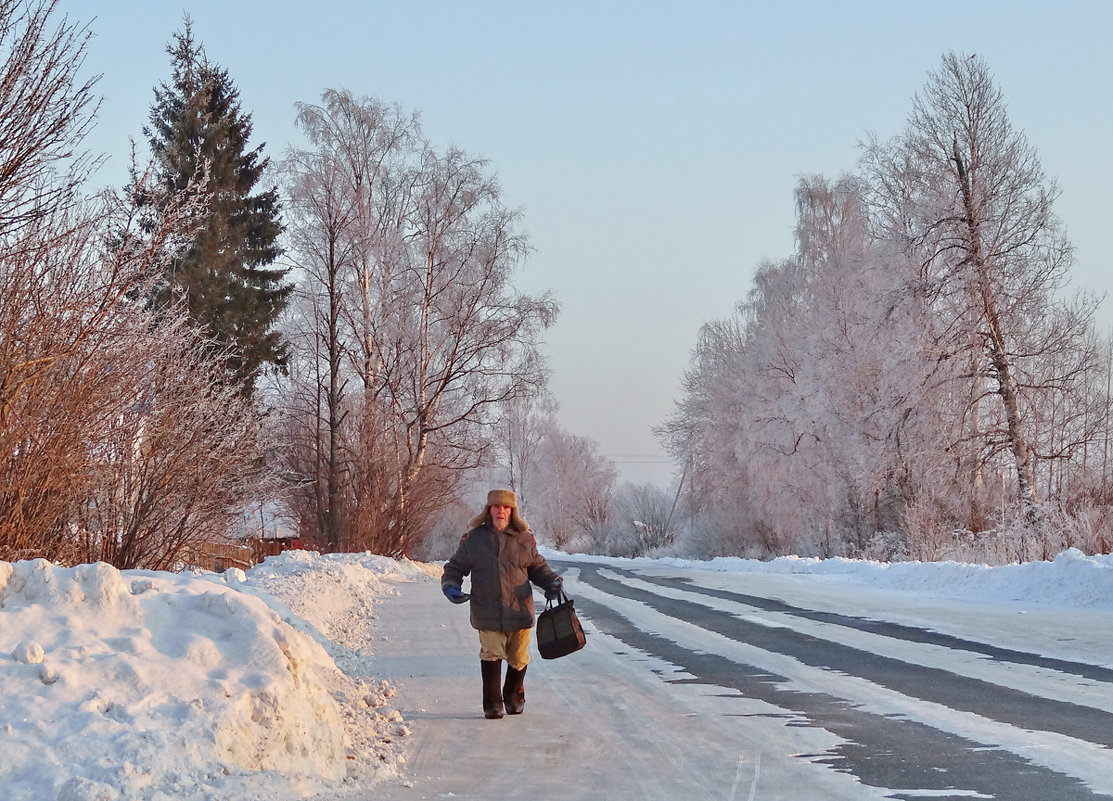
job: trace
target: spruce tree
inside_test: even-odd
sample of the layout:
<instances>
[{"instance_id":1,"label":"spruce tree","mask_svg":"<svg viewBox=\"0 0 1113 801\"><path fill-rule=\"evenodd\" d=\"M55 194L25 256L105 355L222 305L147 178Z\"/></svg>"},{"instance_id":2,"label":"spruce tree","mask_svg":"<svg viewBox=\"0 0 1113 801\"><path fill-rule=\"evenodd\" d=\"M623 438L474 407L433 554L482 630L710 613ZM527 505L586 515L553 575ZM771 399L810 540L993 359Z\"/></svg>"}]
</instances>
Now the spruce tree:
<instances>
[{"instance_id":1,"label":"spruce tree","mask_svg":"<svg viewBox=\"0 0 1113 801\"><path fill-rule=\"evenodd\" d=\"M158 175L172 193L188 191L192 181L208 171L203 207L205 219L191 245L173 265L158 295L157 303L184 302L190 316L210 334L215 352L223 353L231 382L236 381L249 396L260 374L269 367L283 369L287 347L273 327L293 288L283 282L287 271L273 266L281 252L278 241L282 228L277 187L252 194L270 161L262 155L263 144L249 151L252 117L241 108L239 93L226 70L208 61L202 46L194 40L189 16L166 49L172 60L172 80L157 87L144 135L148 138Z\"/></svg>"}]
</instances>

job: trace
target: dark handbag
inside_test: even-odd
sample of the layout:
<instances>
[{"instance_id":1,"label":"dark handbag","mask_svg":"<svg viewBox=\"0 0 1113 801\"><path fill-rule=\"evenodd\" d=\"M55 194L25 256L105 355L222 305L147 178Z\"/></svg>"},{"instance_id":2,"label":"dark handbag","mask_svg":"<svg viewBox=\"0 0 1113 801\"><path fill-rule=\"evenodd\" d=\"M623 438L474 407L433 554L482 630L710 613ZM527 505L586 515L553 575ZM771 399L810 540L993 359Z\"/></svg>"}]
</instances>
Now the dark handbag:
<instances>
[{"instance_id":1,"label":"dark handbag","mask_svg":"<svg viewBox=\"0 0 1113 801\"><path fill-rule=\"evenodd\" d=\"M582 649L587 641L581 624L574 611L572 601L561 590L558 594L559 603L554 606L552 599L548 600L546 609L539 614L536 625L536 638L539 651L543 659L555 659Z\"/></svg>"}]
</instances>

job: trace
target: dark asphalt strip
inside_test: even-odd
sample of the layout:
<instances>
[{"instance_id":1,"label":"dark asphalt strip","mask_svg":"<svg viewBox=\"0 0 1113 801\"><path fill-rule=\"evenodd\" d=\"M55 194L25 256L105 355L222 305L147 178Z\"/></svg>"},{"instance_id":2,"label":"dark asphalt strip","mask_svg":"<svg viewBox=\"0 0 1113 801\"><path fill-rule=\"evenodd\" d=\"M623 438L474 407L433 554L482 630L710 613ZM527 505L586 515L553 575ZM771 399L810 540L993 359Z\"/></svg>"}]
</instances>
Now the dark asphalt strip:
<instances>
[{"instance_id":1,"label":"dark asphalt strip","mask_svg":"<svg viewBox=\"0 0 1113 801\"><path fill-rule=\"evenodd\" d=\"M912 791L932 791L934 798L947 798L946 791L962 794L977 792L1000 801L1077 801L1113 797L1095 794L1077 779L1037 766L992 744L977 743L899 716L885 716L862 711L848 701L824 694L784 689L787 678L715 655L690 651L661 636L637 629L624 617L602 605L576 597L575 604L596 627L630 646L666 661L697 677L694 681L732 689L797 714L801 724L822 728L847 741L825 754L808 755L809 760L852 774L871 786ZM827 648L855 653L849 672L877 682L868 673L883 673L894 685L913 684L915 691L893 687L913 697L923 697L921 682L934 685L942 681L969 681L943 671L926 678L919 667L866 654L785 629L769 629L693 603L662 598L599 575L595 566L578 563L563 565L580 569L580 579L606 593L641 601L663 613L760 648L788 655L806 663L826 668L831 660L822 657ZM983 695L998 693L1004 689L980 681ZM913 799L917 794L895 791L888 797ZM881 672L870 664L876 661L894 663ZM899 682L892 677L902 671L906 677ZM1042 730L1047 722L1036 713Z\"/></svg>"},{"instance_id":2,"label":"dark asphalt strip","mask_svg":"<svg viewBox=\"0 0 1113 801\"><path fill-rule=\"evenodd\" d=\"M1113 669L1102 666L1069 661L1026 652L1003 648L976 641L896 623L814 610L793 606L782 601L725 590L700 587L687 578L652 577L619 568L607 567L611 571L649 583L735 602L774 612L784 613L819 622L843 626L892 638L981 654L997 661L1041 667L1105 683L1113 683Z\"/></svg>"},{"instance_id":3,"label":"dark asphalt strip","mask_svg":"<svg viewBox=\"0 0 1113 801\"><path fill-rule=\"evenodd\" d=\"M691 622L736 641L790 656L807 665L829 669L860 677L908 696L932 702L1026 729L1054 732L1108 747L1113 747L1113 714L1101 710L1040 697L978 679L966 677L941 669L916 665L789 629L764 626L694 602L669 599L601 576L593 571L590 583L609 593L641 601L668 615Z\"/></svg>"}]
</instances>

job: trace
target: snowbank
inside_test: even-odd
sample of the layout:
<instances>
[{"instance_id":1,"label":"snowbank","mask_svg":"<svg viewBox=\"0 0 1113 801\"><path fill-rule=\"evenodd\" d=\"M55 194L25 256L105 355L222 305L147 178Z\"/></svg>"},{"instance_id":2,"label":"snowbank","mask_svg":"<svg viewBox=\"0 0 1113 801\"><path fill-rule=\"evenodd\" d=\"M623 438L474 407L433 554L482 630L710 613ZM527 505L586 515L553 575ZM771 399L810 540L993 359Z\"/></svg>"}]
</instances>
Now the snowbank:
<instances>
[{"instance_id":1,"label":"snowbank","mask_svg":"<svg viewBox=\"0 0 1113 801\"><path fill-rule=\"evenodd\" d=\"M1072 547L1052 560L992 567L985 565L945 562L928 563L914 562L887 563L863 560L784 557L769 561L724 557L701 562L674 558L629 560L567 554L545 550L548 558L570 561L585 559L623 564L656 564L723 572L787 574L802 574L863 587L914 592L950 598L962 598L987 602L1018 602L1055 607L1113 608L1113 555L1087 556Z\"/></svg>"},{"instance_id":2,"label":"snowbank","mask_svg":"<svg viewBox=\"0 0 1113 801\"><path fill-rule=\"evenodd\" d=\"M387 766L393 761L391 749L374 753L377 743L402 734L399 714L386 706L392 691L384 685L341 674L331 650L358 654L346 632L369 617L370 603L390 590L380 579L420 572L382 557L332 557L296 553L274 558L246 574L235 569L221 576L117 570L103 563L63 569L43 560L0 564L0 796L11 801L56 798L60 801L113 801L120 799L294 798L345 778L352 761ZM358 722L361 741L353 744L344 723ZM298 606L306 618L289 612ZM358 660L348 659L357 674Z\"/></svg>"}]
</instances>

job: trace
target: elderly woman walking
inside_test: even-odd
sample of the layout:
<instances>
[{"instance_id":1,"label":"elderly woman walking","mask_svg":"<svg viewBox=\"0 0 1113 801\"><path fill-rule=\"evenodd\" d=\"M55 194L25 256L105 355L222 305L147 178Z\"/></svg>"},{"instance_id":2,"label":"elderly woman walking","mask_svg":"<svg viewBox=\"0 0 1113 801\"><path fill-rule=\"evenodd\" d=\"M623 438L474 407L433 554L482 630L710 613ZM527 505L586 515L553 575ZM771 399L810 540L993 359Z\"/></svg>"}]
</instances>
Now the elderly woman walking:
<instances>
[{"instance_id":1,"label":"elderly woman walking","mask_svg":"<svg viewBox=\"0 0 1113 801\"><path fill-rule=\"evenodd\" d=\"M444 566L441 580L442 590L449 600L458 604L470 601L470 623L479 633L484 715L490 719L502 718L504 713L521 715L525 705L524 678L529 659L530 632L534 624L533 583L545 590L546 598L557 597L563 582L538 552L534 535L518 512L516 494L509 489L496 489L489 491L484 511L470 523L470 530L463 536L455 553ZM471 574L470 594L462 591L463 578ZM507 661L506 683L502 684L502 661Z\"/></svg>"}]
</instances>

